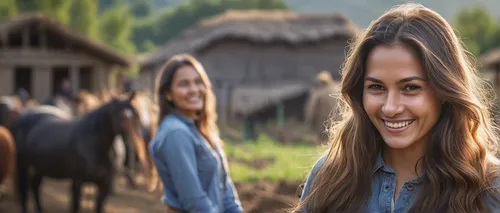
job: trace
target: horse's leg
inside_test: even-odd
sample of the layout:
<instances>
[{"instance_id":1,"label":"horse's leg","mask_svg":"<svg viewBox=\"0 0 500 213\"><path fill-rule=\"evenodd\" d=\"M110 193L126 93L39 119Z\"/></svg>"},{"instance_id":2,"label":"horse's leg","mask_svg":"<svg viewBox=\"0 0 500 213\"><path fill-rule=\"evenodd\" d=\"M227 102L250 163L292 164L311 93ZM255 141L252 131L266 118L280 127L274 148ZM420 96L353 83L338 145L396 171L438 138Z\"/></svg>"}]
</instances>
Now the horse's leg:
<instances>
[{"instance_id":1,"label":"horse's leg","mask_svg":"<svg viewBox=\"0 0 500 213\"><path fill-rule=\"evenodd\" d=\"M23 213L27 213L28 212L27 203L29 188L29 186L28 167L22 163L19 159L19 155L17 160L16 167L16 190L19 197L20 207L21 205L21 210Z\"/></svg>"},{"instance_id":2,"label":"horse's leg","mask_svg":"<svg viewBox=\"0 0 500 213\"><path fill-rule=\"evenodd\" d=\"M95 211L97 213L103 213L104 211L104 205L109 194L109 185L111 181L112 175L109 175L109 176L97 182L98 189L99 191L98 196L96 200Z\"/></svg>"},{"instance_id":3,"label":"horse's leg","mask_svg":"<svg viewBox=\"0 0 500 213\"><path fill-rule=\"evenodd\" d=\"M114 174L116 174L120 172L117 171L118 165L116 164L118 164L116 160L117 156L116 151L113 147L110 151L110 157L112 160L113 170L112 170ZM111 179L109 186L109 194L112 195L114 194L114 175L113 176Z\"/></svg>"},{"instance_id":4,"label":"horse's leg","mask_svg":"<svg viewBox=\"0 0 500 213\"><path fill-rule=\"evenodd\" d=\"M136 188L135 177L135 151L133 143L129 143L130 138L124 138L123 142L125 149L125 174L127 181L129 187L134 189Z\"/></svg>"},{"instance_id":5,"label":"horse's leg","mask_svg":"<svg viewBox=\"0 0 500 213\"><path fill-rule=\"evenodd\" d=\"M35 198L36 212L40 212L39 213L43 212L42 209L40 199L40 186L42 182L42 175L40 174L36 174L32 177L31 184L31 188L33 192L34 198Z\"/></svg>"},{"instance_id":6,"label":"horse's leg","mask_svg":"<svg viewBox=\"0 0 500 213\"><path fill-rule=\"evenodd\" d=\"M79 212L80 207L81 191L82 185L82 181L78 180L73 180L72 187L72 202L71 211L72 213L76 213Z\"/></svg>"}]
</instances>

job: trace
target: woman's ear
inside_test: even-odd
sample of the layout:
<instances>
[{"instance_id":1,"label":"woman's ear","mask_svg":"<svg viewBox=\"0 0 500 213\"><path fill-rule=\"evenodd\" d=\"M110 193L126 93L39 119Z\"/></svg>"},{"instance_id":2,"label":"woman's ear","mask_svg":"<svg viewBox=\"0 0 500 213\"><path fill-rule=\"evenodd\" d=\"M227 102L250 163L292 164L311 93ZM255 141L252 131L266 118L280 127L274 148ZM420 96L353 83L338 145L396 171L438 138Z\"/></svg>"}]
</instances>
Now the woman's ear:
<instances>
[{"instance_id":1,"label":"woman's ear","mask_svg":"<svg viewBox=\"0 0 500 213\"><path fill-rule=\"evenodd\" d=\"M167 101L173 101L172 94L171 96L170 92L165 92L164 96Z\"/></svg>"}]
</instances>

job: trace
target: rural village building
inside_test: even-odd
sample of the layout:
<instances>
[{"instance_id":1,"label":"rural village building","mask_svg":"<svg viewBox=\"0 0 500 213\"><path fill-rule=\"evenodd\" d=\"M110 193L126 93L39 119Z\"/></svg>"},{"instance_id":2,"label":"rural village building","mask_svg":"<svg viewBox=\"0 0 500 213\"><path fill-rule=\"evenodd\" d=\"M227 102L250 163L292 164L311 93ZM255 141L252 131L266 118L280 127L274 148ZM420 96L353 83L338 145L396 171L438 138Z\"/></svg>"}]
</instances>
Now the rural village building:
<instances>
[{"instance_id":1,"label":"rural village building","mask_svg":"<svg viewBox=\"0 0 500 213\"><path fill-rule=\"evenodd\" d=\"M335 78L339 79L339 70L345 59L347 52L348 41L358 32L358 28L344 16L340 14L300 14L288 11L241 11L231 10L217 16L203 20L163 46L156 52L139 59L140 71L138 82L142 87L153 91L157 74L162 65L172 56L179 53L190 53L200 60L212 81L217 98L218 111L220 120L256 117L256 119L274 117L302 116L304 104L311 86L317 73L323 70L329 70Z\"/></svg>"},{"instance_id":2,"label":"rural village building","mask_svg":"<svg viewBox=\"0 0 500 213\"><path fill-rule=\"evenodd\" d=\"M70 30L52 19L39 14L26 14L0 21L0 95L12 95L22 88L26 90L36 99L41 102L53 95L58 90L63 79L70 79L74 90L85 89L92 91L109 88L110 84L110 73L114 68L123 69L128 67L130 63L128 59L117 52L102 44L86 38L81 35Z\"/></svg>"}]
</instances>

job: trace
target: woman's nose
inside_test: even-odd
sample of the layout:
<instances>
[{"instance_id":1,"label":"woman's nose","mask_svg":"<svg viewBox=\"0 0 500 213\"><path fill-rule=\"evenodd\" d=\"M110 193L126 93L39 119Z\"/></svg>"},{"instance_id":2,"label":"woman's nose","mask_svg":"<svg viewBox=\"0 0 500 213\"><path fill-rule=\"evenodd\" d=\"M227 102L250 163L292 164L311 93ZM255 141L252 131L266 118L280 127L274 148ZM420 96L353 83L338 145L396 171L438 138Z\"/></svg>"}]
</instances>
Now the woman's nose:
<instances>
[{"instance_id":1,"label":"woman's nose","mask_svg":"<svg viewBox=\"0 0 500 213\"><path fill-rule=\"evenodd\" d=\"M392 117L403 112L404 108L401 102L398 94L393 94L389 93L387 96L386 100L382 108L382 112L385 113L383 114L389 117Z\"/></svg>"}]
</instances>

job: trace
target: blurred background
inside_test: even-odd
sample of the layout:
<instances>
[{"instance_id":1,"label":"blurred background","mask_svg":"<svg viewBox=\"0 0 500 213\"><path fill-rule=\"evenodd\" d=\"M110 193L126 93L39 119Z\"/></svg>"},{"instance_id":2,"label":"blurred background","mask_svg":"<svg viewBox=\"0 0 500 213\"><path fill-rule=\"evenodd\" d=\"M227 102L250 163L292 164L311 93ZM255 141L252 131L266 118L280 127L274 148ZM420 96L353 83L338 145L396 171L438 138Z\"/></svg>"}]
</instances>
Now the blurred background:
<instances>
[{"instance_id":1,"label":"blurred background","mask_svg":"<svg viewBox=\"0 0 500 213\"><path fill-rule=\"evenodd\" d=\"M202 62L212 82L217 98L218 120L230 164L231 175L236 183L240 197L247 212L281 212L295 203L302 183L313 163L325 149L321 145L328 141L325 129L329 122L339 118L335 112L336 98L331 95L337 92L341 66L345 59L350 40L384 12L394 6L408 1L389 0L119 0L0 0L0 96L18 96L25 105L29 100L43 104L69 87L73 93L86 92L100 97L106 90L119 93L135 90L141 91L152 100L156 74L168 58L179 53L190 53ZM466 47L477 60L477 66L483 76L497 86L500 79L500 0L421 0L414 1L435 10L445 18L462 38ZM138 176L139 188L118 187L106 206L109 212L164 212L160 201L161 191L147 192ZM42 202L48 212L68 211L70 202L67 182L48 180L43 186ZM0 212L18 211L15 199L11 196L0 202ZM93 196L91 191L84 208L90 212Z\"/></svg>"}]
</instances>

